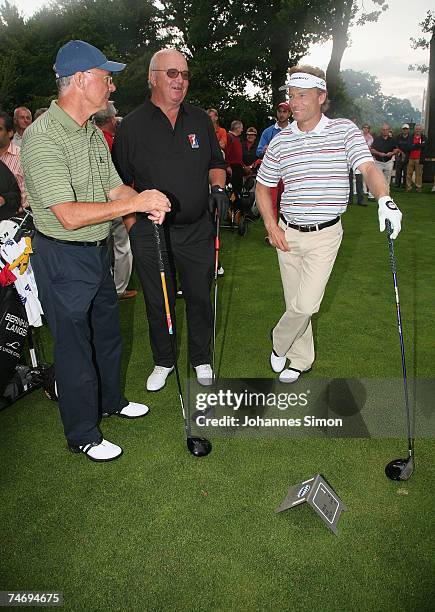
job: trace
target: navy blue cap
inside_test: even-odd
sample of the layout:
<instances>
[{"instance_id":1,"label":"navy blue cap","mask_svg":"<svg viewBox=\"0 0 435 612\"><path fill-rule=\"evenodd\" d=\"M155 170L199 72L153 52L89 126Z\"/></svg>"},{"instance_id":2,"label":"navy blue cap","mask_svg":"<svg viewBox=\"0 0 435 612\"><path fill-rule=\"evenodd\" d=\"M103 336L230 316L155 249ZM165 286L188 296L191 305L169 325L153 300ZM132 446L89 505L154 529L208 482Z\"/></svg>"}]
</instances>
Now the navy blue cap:
<instances>
[{"instance_id":1,"label":"navy blue cap","mask_svg":"<svg viewBox=\"0 0 435 612\"><path fill-rule=\"evenodd\" d=\"M71 76L77 72L83 72L92 68L97 68L113 72L121 72L126 66L126 64L110 61L108 61L106 57L100 50L86 42L79 40L74 40L68 42L59 49L53 68L56 74L56 78Z\"/></svg>"}]
</instances>

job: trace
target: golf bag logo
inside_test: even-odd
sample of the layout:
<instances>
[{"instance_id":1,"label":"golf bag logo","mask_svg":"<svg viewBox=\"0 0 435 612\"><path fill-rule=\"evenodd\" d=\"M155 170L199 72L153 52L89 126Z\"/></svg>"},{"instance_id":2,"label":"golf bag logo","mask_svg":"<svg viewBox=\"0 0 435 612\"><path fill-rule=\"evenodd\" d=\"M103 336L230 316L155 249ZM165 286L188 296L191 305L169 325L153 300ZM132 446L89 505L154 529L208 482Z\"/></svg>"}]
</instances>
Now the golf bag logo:
<instances>
[{"instance_id":1,"label":"golf bag logo","mask_svg":"<svg viewBox=\"0 0 435 612\"><path fill-rule=\"evenodd\" d=\"M310 490L311 489L311 485L306 484L300 489L297 495L299 499L300 498L305 497Z\"/></svg>"},{"instance_id":2,"label":"golf bag logo","mask_svg":"<svg viewBox=\"0 0 435 612\"><path fill-rule=\"evenodd\" d=\"M20 347L20 343L16 341L14 342L8 342L7 341L6 346L11 348L15 350L18 350Z\"/></svg>"}]
</instances>

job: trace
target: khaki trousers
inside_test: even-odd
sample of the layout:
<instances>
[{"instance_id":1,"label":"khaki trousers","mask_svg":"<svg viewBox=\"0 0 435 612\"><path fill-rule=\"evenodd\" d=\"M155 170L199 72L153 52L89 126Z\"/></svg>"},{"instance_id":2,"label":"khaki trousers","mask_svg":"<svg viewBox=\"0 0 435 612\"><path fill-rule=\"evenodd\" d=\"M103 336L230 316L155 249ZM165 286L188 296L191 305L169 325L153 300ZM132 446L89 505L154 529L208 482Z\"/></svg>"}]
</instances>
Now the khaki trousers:
<instances>
[{"instance_id":1,"label":"khaki trousers","mask_svg":"<svg viewBox=\"0 0 435 612\"><path fill-rule=\"evenodd\" d=\"M121 216L112 220L111 230L113 238L113 252L114 258L113 271L115 285L118 296L122 294L127 288L130 278L132 270L132 264L133 258L130 245L129 237Z\"/></svg>"},{"instance_id":2,"label":"khaki trousers","mask_svg":"<svg viewBox=\"0 0 435 612\"><path fill-rule=\"evenodd\" d=\"M415 159L409 158L408 163L406 177L406 187L409 191L412 187L412 178L415 170L415 184L417 189L421 189L422 185L423 165L419 163L419 159Z\"/></svg>"},{"instance_id":3,"label":"khaki trousers","mask_svg":"<svg viewBox=\"0 0 435 612\"><path fill-rule=\"evenodd\" d=\"M286 252L277 249L278 258L286 305L286 310L272 332L274 350L278 356L286 356L290 361L291 367L304 371L310 368L314 360L315 355L311 321L311 316L319 310L326 286L334 264L341 242L343 233L341 221L332 226L318 231L306 233L286 227L284 223L280 221L280 227L285 230L285 235L290 251Z\"/></svg>"}]
</instances>

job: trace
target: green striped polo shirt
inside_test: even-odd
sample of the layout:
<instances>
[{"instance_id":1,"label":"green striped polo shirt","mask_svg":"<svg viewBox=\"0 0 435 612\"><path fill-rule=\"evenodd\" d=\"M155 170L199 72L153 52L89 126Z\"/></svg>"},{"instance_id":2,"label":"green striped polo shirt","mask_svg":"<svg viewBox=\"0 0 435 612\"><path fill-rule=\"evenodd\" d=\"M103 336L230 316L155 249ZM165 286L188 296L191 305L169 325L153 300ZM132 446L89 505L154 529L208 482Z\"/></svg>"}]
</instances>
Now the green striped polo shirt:
<instances>
[{"instance_id":1,"label":"green striped polo shirt","mask_svg":"<svg viewBox=\"0 0 435 612\"><path fill-rule=\"evenodd\" d=\"M108 147L102 132L88 120L82 128L53 100L48 111L26 129L21 150L21 158L29 204L33 212L35 225L38 230L49 236L64 240L77 241L96 241L106 238L109 232L110 221L74 230L65 229L50 208L62 202L107 202L109 191L123 184L113 165Z\"/></svg>"}]
</instances>

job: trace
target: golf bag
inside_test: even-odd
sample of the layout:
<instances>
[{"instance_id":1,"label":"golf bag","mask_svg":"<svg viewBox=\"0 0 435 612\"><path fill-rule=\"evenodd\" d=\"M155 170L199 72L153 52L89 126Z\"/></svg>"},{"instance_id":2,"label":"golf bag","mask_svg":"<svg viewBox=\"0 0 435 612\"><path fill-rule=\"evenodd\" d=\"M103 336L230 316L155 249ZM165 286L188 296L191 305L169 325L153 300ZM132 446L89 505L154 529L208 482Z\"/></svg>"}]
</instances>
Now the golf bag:
<instances>
[{"instance_id":1,"label":"golf bag","mask_svg":"<svg viewBox=\"0 0 435 612\"><path fill-rule=\"evenodd\" d=\"M237 194L234 190L231 183L227 183L226 190L230 204L228 212L228 224L223 224L222 227L229 227L233 229L237 228L238 234L241 236L245 236L248 228L248 221L253 221L252 208L255 198L255 180L253 176L245 178L241 193Z\"/></svg>"},{"instance_id":2,"label":"golf bag","mask_svg":"<svg viewBox=\"0 0 435 612\"><path fill-rule=\"evenodd\" d=\"M241 195L240 202L240 208L244 213L252 218L256 219L260 216L258 210L255 199L255 189L256 183L254 174L245 178Z\"/></svg>"},{"instance_id":3,"label":"golf bag","mask_svg":"<svg viewBox=\"0 0 435 612\"><path fill-rule=\"evenodd\" d=\"M32 308L28 312L25 307L30 308L30 295L35 293L36 288L30 266L22 271L17 267L9 278L10 251L5 247L10 247L13 253L24 236L30 237L32 233L32 221L31 216L28 212L24 219L19 218L2 222L0 230L0 270L2 274L2 283L0 287L0 410L11 404L20 397L34 389L42 386L46 387L52 394L55 389L53 366L46 364L38 363L33 342L32 329L29 323L29 314L34 325L41 325L39 301L32 295L34 303ZM27 364L23 356L26 343L29 349L31 365Z\"/></svg>"},{"instance_id":4,"label":"golf bag","mask_svg":"<svg viewBox=\"0 0 435 612\"><path fill-rule=\"evenodd\" d=\"M10 285L6 287L1 287L0 298L0 354L1 358L0 379L0 400L7 386L13 377L22 355L28 330L28 324L24 307L20 301L14 287Z\"/></svg>"}]
</instances>

